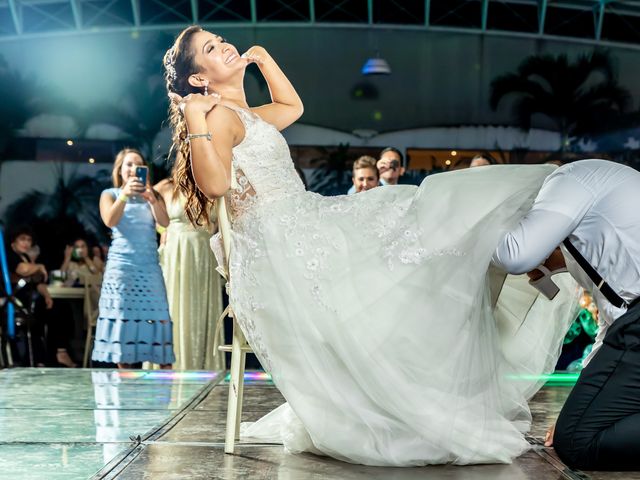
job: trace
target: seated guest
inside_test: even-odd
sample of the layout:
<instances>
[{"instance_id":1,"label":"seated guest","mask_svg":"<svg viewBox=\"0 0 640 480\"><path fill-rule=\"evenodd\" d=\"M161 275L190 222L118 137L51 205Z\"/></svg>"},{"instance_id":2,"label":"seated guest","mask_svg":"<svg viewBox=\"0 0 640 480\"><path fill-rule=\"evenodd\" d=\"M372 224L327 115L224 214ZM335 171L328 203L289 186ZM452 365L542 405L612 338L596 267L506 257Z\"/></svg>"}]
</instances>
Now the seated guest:
<instances>
[{"instance_id":1,"label":"seated guest","mask_svg":"<svg viewBox=\"0 0 640 480\"><path fill-rule=\"evenodd\" d=\"M59 268L66 275L65 286L83 286L88 285L89 289L88 295L84 298L85 306L84 304L85 311L93 312L97 310L100 296L104 267L104 263L101 258L101 248L95 247L90 255L87 242L82 238L78 238L70 245L65 248L63 265ZM76 315L81 315L79 311ZM74 307L78 307L77 303Z\"/></svg>"},{"instance_id":2,"label":"seated guest","mask_svg":"<svg viewBox=\"0 0 640 480\"><path fill-rule=\"evenodd\" d=\"M66 284L70 286L75 284L82 285L86 283L85 279L92 278L94 282L101 277L104 269L104 264L100 257L96 257L90 255L87 242L83 238L79 238L65 248L64 256L64 260L60 270L66 274Z\"/></svg>"},{"instance_id":3,"label":"seated guest","mask_svg":"<svg viewBox=\"0 0 640 480\"><path fill-rule=\"evenodd\" d=\"M37 366L44 366L47 359L47 352L46 343L56 351L55 359L58 364L69 367L76 367L68 352L68 347L70 324L70 315L65 315L64 309L54 308L54 303L47 287L47 270L43 264L36 263L28 254L33 245L33 235L28 227L21 227L14 231L10 237L11 247L7 252L7 262L13 288L16 289L16 296L26 308L30 309L33 296L36 295L31 328L31 339L34 361ZM48 342L45 341L45 324L48 330Z\"/></svg>"},{"instance_id":4,"label":"seated guest","mask_svg":"<svg viewBox=\"0 0 640 480\"><path fill-rule=\"evenodd\" d=\"M376 161L373 157L367 156L360 156L354 163L352 171L353 171L352 177L353 185L355 193L359 193L377 187L379 184L379 174L376 165Z\"/></svg>"}]
</instances>

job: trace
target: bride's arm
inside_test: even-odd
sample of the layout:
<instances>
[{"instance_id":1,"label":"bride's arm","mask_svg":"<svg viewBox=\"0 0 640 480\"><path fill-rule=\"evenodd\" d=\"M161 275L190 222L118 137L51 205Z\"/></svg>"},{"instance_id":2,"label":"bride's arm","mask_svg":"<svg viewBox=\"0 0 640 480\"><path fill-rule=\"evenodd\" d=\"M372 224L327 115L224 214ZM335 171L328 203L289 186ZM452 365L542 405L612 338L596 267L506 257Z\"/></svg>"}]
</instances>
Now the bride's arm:
<instances>
[{"instance_id":1,"label":"bride's arm","mask_svg":"<svg viewBox=\"0 0 640 480\"><path fill-rule=\"evenodd\" d=\"M198 94L190 94L182 100L184 114L189 134L198 135L211 134L211 140L205 136L191 139L190 144L192 173L197 186L208 198L213 199L223 196L230 188L231 181L230 174L231 168L232 148L237 142L237 138L243 136L242 127L236 114L227 108L216 107L218 100L213 95L205 96Z\"/></svg>"},{"instance_id":2,"label":"bride's arm","mask_svg":"<svg viewBox=\"0 0 640 480\"><path fill-rule=\"evenodd\" d=\"M302 101L289 80L274 60L264 48L259 46L253 46L243 55L249 61L257 64L268 85L270 93L273 102L259 107L252 108L252 111L259 115L265 121L275 126L278 130L282 130L296 121L302 114L304 109Z\"/></svg>"}]
</instances>

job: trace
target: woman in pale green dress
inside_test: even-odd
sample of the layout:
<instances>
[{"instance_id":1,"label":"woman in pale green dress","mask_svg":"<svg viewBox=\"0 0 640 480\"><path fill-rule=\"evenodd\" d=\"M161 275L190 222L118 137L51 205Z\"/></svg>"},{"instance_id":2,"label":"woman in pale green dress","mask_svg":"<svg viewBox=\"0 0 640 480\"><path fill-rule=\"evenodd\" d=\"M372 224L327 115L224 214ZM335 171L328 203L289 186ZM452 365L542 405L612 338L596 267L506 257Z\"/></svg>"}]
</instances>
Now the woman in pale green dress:
<instances>
[{"instance_id":1,"label":"woman in pale green dress","mask_svg":"<svg viewBox=\"0 0 640 480\"><path fill-rule=\"evenodd\" d=\"M160 264L164 275L170 312L174 327L173 335L176 360L172 366L177 370L212 370L224 368L224 353L219 353L214 356L216 323L223 310L222 293L223 279L216 270L217 264L209 245L209 240L213 232L205 226L195 229L186 218L183 198L174 194L173 183L169 178L158 183L155 188L162 196L165 202L170 220L170 224L163 233L160 249ZM223 339L223 328L219 332L220 345Z\"/></svg>"}]
</instances>

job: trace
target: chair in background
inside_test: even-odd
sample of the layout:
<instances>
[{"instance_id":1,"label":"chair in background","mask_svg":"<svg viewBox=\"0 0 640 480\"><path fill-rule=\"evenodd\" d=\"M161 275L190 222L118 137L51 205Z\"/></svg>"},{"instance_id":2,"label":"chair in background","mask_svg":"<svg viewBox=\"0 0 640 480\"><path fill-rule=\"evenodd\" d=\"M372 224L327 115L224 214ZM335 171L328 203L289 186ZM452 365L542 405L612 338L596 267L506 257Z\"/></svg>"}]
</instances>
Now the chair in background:
<instances>
[{"instance_id":1,"label":"chair in background","mask_svg":"<svg viewBox=\"0 0 640 480\"><path fill-rule=\"evenodd\" d=\"M84 277L83 317L86 323L87 332L86 336L83 360L83 368L87 368L89 365L90 352L91 353L95 336L94 332L96 327L99 311L98 307L99 291L100 286L99 281L99 276L93 275Z\"/></svg>"}]
</instances>

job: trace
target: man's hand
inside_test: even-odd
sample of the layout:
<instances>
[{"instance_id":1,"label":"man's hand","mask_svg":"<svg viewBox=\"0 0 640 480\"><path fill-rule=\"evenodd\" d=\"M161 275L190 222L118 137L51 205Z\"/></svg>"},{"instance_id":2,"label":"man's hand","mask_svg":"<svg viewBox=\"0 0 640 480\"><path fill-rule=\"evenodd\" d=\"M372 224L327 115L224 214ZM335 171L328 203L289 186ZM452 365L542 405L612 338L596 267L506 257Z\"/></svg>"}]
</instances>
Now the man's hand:
<instances>
[{"instance_id":1,"label":"man's hand","mask_svg":"<svg viewBox=\"0 0 640 480\"><path fill-rule=\"evenodd\" d=\"M392 169L391 160L385 159L380 159L379 161L378 159L376 166L380 175Z\"/></svg>"},{"instance_id":2,"label":"man's hand","mask_svg":"<svg viewBox=\"0 0 640 480\"><path fill-rule=\"evenodd\" d=\"M544 265L552 272L559 269L566 268L564 257L559 247L558 246L551 254L545 262Z\"/></svg>"},{"instance_id":3,"label":"man's hand","mask_svg":"<svg viewBox=\"0 0 640 480\"><path fill-rule=\"evenodd\" d=\"M559 269L566 268L564 257L559 247L558 246L551 254L543 264L547 268L552 272ZM539 269L535 269L527 273L527 274L532 281L536 281L545 275Z\"/></svg>"},{"instance_id":4,"label":"man's hand","mask_svg":"<svg viewBox=\"0 0 640 480\"><path fill-rule=\"evenodd\" d=\"M545 435L544 446L547 447L551 447L553 446L553 442L555 430L555 427L556 423L554 422L548 429Z\"/></svg>"}]
</instances>

